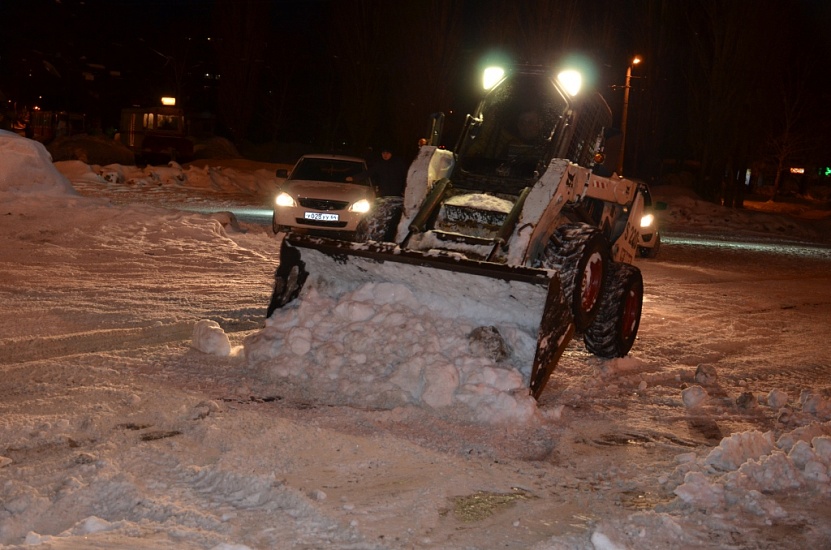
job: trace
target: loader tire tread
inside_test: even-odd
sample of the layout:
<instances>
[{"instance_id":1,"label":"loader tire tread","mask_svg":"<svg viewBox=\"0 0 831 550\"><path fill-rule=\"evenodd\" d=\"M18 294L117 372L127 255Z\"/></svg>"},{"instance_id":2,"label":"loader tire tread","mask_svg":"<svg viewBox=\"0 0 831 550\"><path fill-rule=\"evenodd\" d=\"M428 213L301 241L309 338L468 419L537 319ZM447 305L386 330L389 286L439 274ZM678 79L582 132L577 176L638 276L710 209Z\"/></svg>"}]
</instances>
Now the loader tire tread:
<instances>
[{"instance_id":1,"label":"loader tire tread","mask_svg":"<svg viewBox=\"0 0 831 550\"><path fill-rule=\"evenodd\" d=\"M377 198L372 212L360 225L356 233L355 242L362 242L373 241L378 242L391 242L395 240L396 229L401 217L403 206L403 198L399 197L380 197Z\"/></svg>"},{"instance_id":2,"label":"loader tire tread","mask_svg":"<svg viewBox=\"0 0 831 550\"><path fill-rule=\"evenodd\" d=\"M544 267L559 270L563 292L571 307L576 331L582 333L592 323L600 308L600 299L604 293L604 286L607 278L606 274L610 260L610 250L606 239L600 229L585 223L575 223L560 226L552 236L544 253ZM590 271L588 265L592 258L599 259L599 265L594 266L598 271L591 273L589 306L584 305L586 295L582 286L584 279Z\"/></svg>"},{"instance_id":3,"label":"loader tire tread","mask_svg":"<svg viewBox=\"0 0 831 550\"><path fill-rule=\"evenodd\" d=\"M584 332L584 342L588 350L595 355L604 358L622 357L628 354L636 339L641 315L643 296L643 280L640 270L635 266L624 263L610 263L607 289L602 297L600 310L594 321Z\"/></svg>"}]
</instances>

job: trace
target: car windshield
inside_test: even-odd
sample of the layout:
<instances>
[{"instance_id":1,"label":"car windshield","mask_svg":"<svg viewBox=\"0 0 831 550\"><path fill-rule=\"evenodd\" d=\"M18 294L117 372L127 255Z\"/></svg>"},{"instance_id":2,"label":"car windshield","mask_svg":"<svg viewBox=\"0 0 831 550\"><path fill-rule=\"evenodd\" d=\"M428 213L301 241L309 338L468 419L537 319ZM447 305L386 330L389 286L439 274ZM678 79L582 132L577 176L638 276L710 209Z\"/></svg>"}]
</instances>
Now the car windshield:
<instances>
[{"instance_id":1,"label":"car windshield","mask_svg":"<svg viewBox=\"0 0 831 550\"><path fill-rule=\"evenodd\" d=\"M291 175L291 180L306 180L346 183L346 178L356 176L365 170L365 166L361 163L353 161L330 159L305 158L296 166Z\"/></svg>"}]
</instances>

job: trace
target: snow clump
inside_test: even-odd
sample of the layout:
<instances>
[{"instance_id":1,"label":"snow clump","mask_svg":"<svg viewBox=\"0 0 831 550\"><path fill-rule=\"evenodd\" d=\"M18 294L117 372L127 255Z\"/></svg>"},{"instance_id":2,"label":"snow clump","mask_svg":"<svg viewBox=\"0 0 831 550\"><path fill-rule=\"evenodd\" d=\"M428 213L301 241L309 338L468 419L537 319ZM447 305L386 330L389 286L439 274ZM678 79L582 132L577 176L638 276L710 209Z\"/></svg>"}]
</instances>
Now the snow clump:
<instances>
[{"instance_id":1,"label":"snow clump","mask_svg":"<svg viewBox=\"0 0 831 550\"><path fill-rule=\"evenodd\" d=\"M231 353L231 345L227 335L216 321L208 320L204 319L197 322L194 328L192 339L192 344L194 348L204 353L220 356L229 356Z\"/></svg>"}]
</instances>

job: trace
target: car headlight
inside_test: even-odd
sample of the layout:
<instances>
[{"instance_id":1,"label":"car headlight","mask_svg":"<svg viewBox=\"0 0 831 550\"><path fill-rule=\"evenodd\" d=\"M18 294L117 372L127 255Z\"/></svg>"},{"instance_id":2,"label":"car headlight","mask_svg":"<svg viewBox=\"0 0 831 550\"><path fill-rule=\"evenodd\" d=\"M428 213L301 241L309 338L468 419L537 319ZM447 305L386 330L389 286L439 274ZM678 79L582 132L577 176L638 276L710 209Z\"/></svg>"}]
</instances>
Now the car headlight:
<instances>
[{"instance_id":1,"label":"car headlight","mask_svg":"<svg viewBox=\"0 0 831 550\"><path fill-rule=\"evenodd\" d=\"M352 204L349 208L349 211L359 213L366 213L370 211L371 206L370 202L366 199L362 199Z\"/></svg>"},{"instance_id":2,"label":"car headlight","mask_svg":"<svg viewBox=\"0 0 831 550\"><path fill-rule=\"evenodd\" d=\"M642 228L646 228L651 227L654 221L654 215L650 213L651 214L646 214L642 216L640 223L640 227Z\"/></svg>"},{"instance_id":3,"label":"car headlight","mask_svg":"<svg viewBox=\"0 0 831 550\"><path fill-rule=\"evenodd\" d=\"M280 192L275 200L275 205L283 207L296 207L297 203L292 196L285 192Z\"/></svg>"}]
</instances>

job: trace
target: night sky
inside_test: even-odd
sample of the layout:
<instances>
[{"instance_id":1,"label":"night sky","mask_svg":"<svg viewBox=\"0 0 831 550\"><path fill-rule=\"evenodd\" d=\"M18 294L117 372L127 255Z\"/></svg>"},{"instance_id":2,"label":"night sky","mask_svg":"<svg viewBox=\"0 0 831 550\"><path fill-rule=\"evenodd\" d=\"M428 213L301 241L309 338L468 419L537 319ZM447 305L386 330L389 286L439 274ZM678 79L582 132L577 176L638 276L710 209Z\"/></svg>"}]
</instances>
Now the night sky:
<instances>
[{"instance_id":1,"label":"night sky","mask_svg":"<svg viewBox=\"0 0 831 550\"><path fill-rule=\"evenodd\" d=\"M295 141L326 148L343 145L357 149L381 140L394 142L402 149L414 147L432 112L445 111L450 134L475 105L478 66L487 54L499 51L514 61L549 62L557 56L578 53L593 63L597 88L606 98L619 122L627 61L637 52L646 60L633 71L629 118L632 148L632 169L654 174L662 158L718 158L721 167L728 156L746 164L771 155L758 135L780 131L783 94L804 107L797 128L809 143L798 150L805 162L824 163L829 148L829 73L831 69L831 3L824 0L622 0L585 3L574 0L513 2L490 0L431 0L390 2L357 0L0 0L4 26L0 39L0 97L7 111L27 107L84 112L91 124L104 132L117 126L121 107L156 105L162 95L175 95L188 112L209 112L217 116L217 132L236 141ZM747 132L748 138L726 135Z\"/></svg>"}]
</instances>

